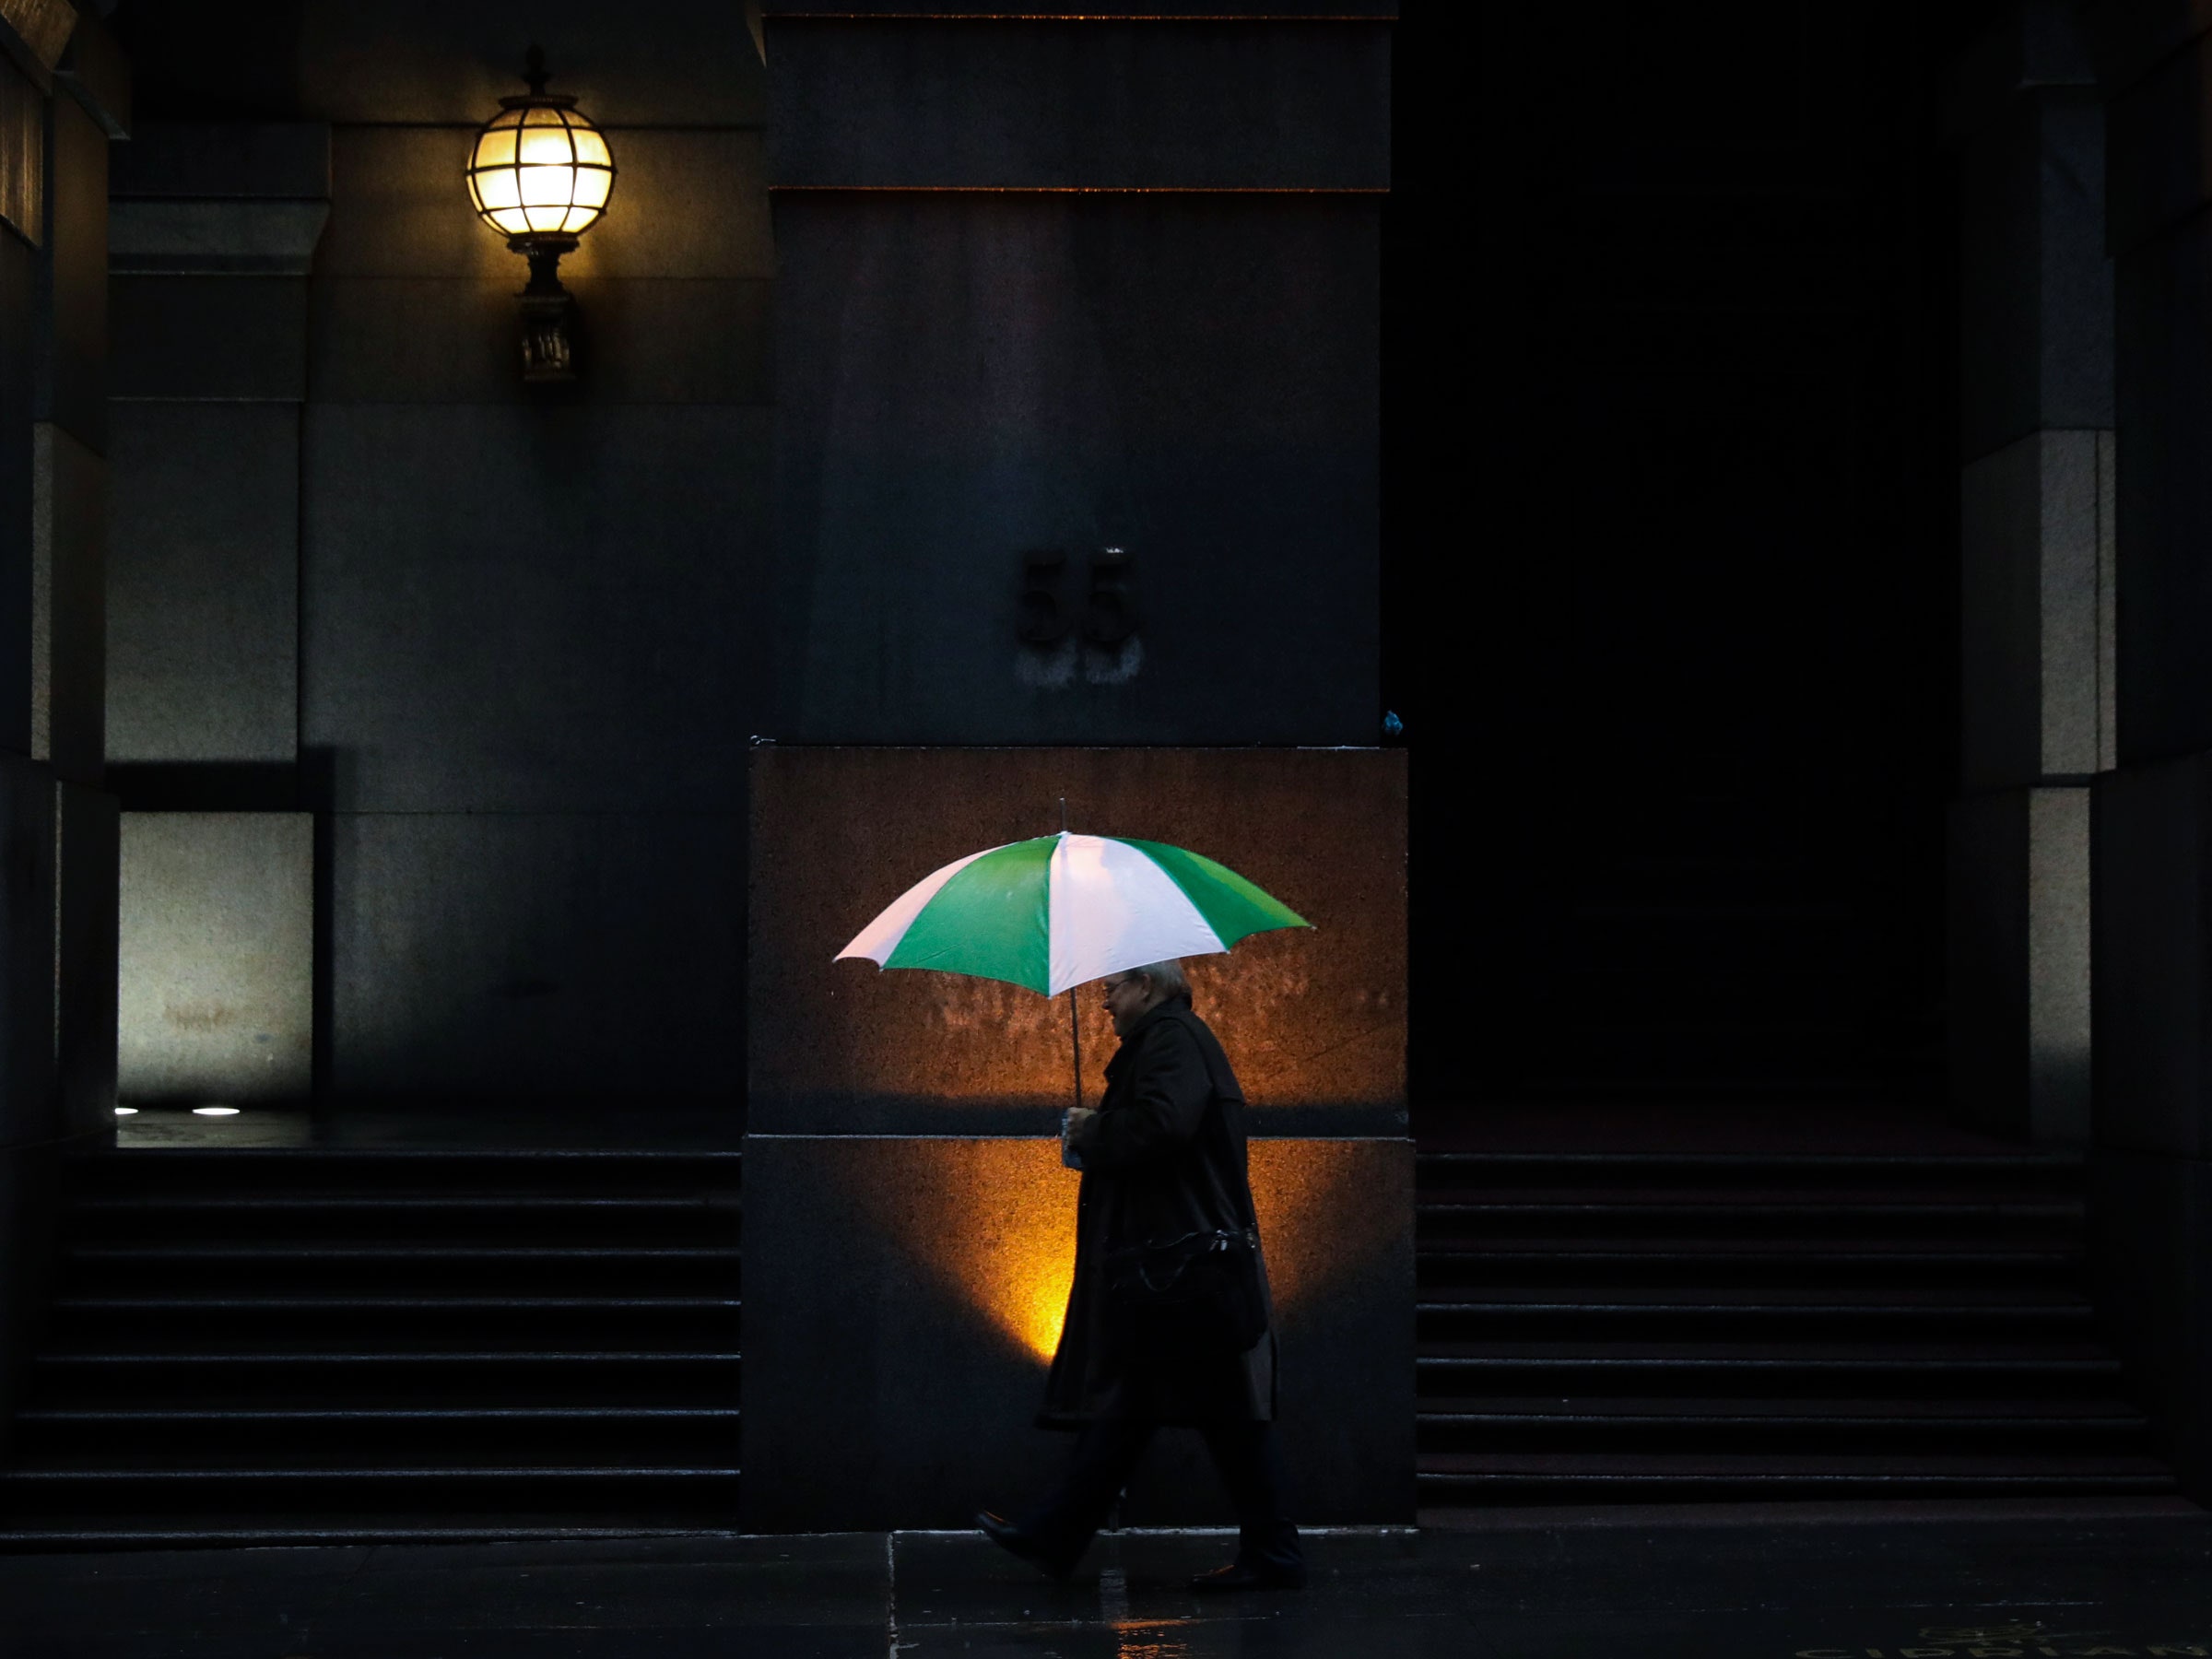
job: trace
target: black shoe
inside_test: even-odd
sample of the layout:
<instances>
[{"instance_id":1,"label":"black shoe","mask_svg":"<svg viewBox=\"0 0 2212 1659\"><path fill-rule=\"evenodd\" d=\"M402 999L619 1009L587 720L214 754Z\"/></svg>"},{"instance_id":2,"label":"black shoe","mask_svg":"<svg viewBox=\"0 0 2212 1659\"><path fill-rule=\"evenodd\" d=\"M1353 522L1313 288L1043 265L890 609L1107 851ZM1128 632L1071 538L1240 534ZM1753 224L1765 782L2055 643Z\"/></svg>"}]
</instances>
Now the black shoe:
<instances>
[{"instance_id":1,"label":"black shoe","mask_svg":"<svg viewBox=\"0 0 2212 1659\"><path fill-rule=\"evenodd\" d=\"M1071 1574L1080 1556L1070 1557L1049 1548L1032 1534L992 1512L980 1512L975 1518L978 1526L987 1537L1011 1554L1024 1560L1053 1579L1065 1580Z\"/></svg>"},{"instance_id":2,"label":"black shoe","mask_svg":"<svg viewBox=\"0 0 2212 1659\"><path fill-rule=\"evenodd\" d=\"M1237 1563L1194 1576L1190 1582L1191 1591L1201 1594L1218 1594L1273 1590L1297 1590L1304 1588L1306 1577L1303 1567L1252 1566Z\"/></svg>"}]
</instances>

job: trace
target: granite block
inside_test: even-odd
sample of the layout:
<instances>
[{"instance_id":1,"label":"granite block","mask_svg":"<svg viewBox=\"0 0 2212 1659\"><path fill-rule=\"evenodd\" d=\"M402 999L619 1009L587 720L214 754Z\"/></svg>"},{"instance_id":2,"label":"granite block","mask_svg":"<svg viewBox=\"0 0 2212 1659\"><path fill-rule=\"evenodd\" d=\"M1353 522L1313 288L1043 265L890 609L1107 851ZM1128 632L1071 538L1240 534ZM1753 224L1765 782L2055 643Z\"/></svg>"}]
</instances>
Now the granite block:
<instances>
[{"instance_id":1,"label":"granite block","mask_svg":"<svg viewBox=\"0 0 2212 1659\"><path fill-rule=\"evenodd\" d=\"M223 198L208 200L116 199L110 202L108 229L109 271L118 275L169 276L300 276L310 269L330 213L325 201Z\"/></svg>"},{"instance_id":2,"label":"granite block","mask_svg":"<svg viewBox=\"0 0 2212 1659\"><path fill-rule=\"evenodd\" d=\"M920 26L909 18L852 19L833 28L768 19L772 183L776 188L1155 189L1387 190L1390 181L1390 26L1379 20L1112 19L1065 17L1014 21L971 18Z\"/></svg>"},{"instance_id":3,"label":"granite block","mask_svg":"<svg viewBox=\"0 0 2212 1659\"><path fill-rule=\"evenodd\" d=\"M2200 754L2160 765L2128 768L2100 777L2093 788L2092 948L2096 1139L2100 1147L2201 1159L2212 1146L2206 1124L2208 951L2212 951L2203 898L2212 849L2212 762Z\"/></svg>"},{"instance_id":4,"label":"granite block","mask_svg":"<svg viewBox=\"0 0 2212 1659\"><path fill-rule=\"evenodd\" d=\"M49 761L58 775L82 783L99 782L105 752L107 464L61 425L41 421L33 428L34 472L32 668L30 684L31 758Z\"/></svg>"},{"instance_id":5,"label":"granite block","mask_svg":"<svg viewBox=\"0 0 2212 1659\"><path fill-rule=\"evenodd\" d=\"M1018 1512L1051 1487L1067 1453L1065 1438L1032 1428L1071 1277L1076 1187L1052 1138L782 1136L747 1136L747 1361L744 1381L743 1524L751 1531L962 1526L979 1507ZM1407 1140L1255 1141L1252 1180L1277 1305L1279 1434L1300 1521L1309 1524L1406 1522L1413 1515L1412 1146ZM1218 1524L1229 1515L1193 1437L1163 1435L1131 1487L1123 1512L1128 1524Z\"/></svg>"},{"instance_id":6,"label":"granite block","mask_svg":"<svg viewBox=\"0 0 2212 1659\"><path fill-rule=\"evenodd\" d=\"M58 882L55 1032L59 1133L67 1136L112 1135L117 1094L120 888L120 817L115 797L78 783L56 784Z\"/></svg>"},{"instance_id":7,"label":"granite block","mask_svg":"<svg viewBox=\"0 0 2212 1659\"><path fill-rule=\"evenodd\" d=\"M0 234L0 432L13 435L0 445L0 749L19 755L29 754L34 603L34 568L35 453L31 434L36 373L35 341L38 314L38 253L28 243L11 235ZM0 74L13 73L11 65L0 61Z\"/></svg>"},{"instance_id":8,"label":"granite block","mask_svg":"<svg viewBox=\"0 0 2212 1659\"><path fill-rule=\"evenodd\" d=\"M2029 900L2026 790L1985 791L1951 804L1947 825L1947 1000L1953 1112L1962 1123L2003 1133L2019 1132L2028 1097L2026 1024Z\"/></svg>"},{"instance_id":9,"label":"granite block","mask_svg":"<svg viewBox=\"0 0 2212 1659\"><path fill-rule=\"evenodd\" d=\"M1379 635L1377 208L1368 198L930 195L802 196L778 200L777 382L778 708L772 735L816 743L1366 743L1376 730ZM1025 551L1058 547L1071 555L1061 603L1080 606L1092 548L1125 548L1140 610L1136 632L1113 648L1025 644L1020 627Z\"/></svg>"},{"instance_id":10,"label":"granite block","mask_svg":"<svg viewBox=\"0 0 2212 1659\"><path fill-rule=\"evenodd\" d=\"M2113 423L2112 272L2105 243L2103 105L2095 88L2041 87L2012 98L2003 115L1972 133L1962 145L1959 261L1960 453L1974 459L2041 429L2100 429Z\"/></svg>"},{"instance_id":11,"label":"granite block","mask_svg":"<svg viewBox=\"0 0 2212 1659\"><path fill-rule=\"evenodd\" d=\"M55 422L96 454L105 450L108 341L106 309L108 185L110 139L81 106L65 97L51 104L49 228L43 276L49 320L41 343L41 360L36 414L39 419Z\"/></svg>"},{"instance_id":12,"label":"granite block","mask_svg":"<svg viewBox=\"0 0 2212 1659\"><path fill-rule=\"evenodd\" d=\"M0 753L0 1145L52 1139L55 1135L54 1043L55 1040L56 900L55 791L48 769L17 756Z\"/></svg>"},{"instance_id":13,"label":"granite block","mask_svg":"<svg viewBox=\"0 0 2212 1659\"><path fill-rule=\"evenodd\" d=\"M117 761L291 760L296 755L300 414L293 405L131 402L112 409L111 531L108 600L108 756Z\"/></svg>"},{"instance_id":14,"label":"granite block","mask_svg":"<svg viewBox=\"0 0 2212 1659\"><path fill-rule=\"evenodd\" d=\"M2088 774L2114 760L2103 746L2105 633L2112 608L2101 560L2103 525L2114 511L2098 459L2104 434L2093 430L2041 430L1968 465L1961 476L1961 771L1969 788L2024 785L2050 774Z\"/></svg>"},{"instance_id":15,"label":"granite block","mask_svg":"<svg viewBox=\"0 0 2212 1659\"><path fill-rule=\"evenodd\" d=\"M1950 1072L1955 1112L1962 1122L2006 1138L2079 1144L2090 1132L2091 1017L2089 791L2075 786L1984 792L1954 804L1950 816L1949 946Z\"/></svg>"},{"instance_id":16,"label":"granite block","mask_svg":"<svg viewBox=\"0 0 2212 1659\"><path fill-rule=\"evenodd\" d=\"M1961 771L1969 788L2023 782L2040 776L2041 709L2040 579L2043 527L2040 488L2041 434L2032 434L1963 468L1959 494L1962 586L1960 618Z\"/></svg>"},{"instance_id":17,"label":"granite block","mask_svg":"<svg viewBox=\"0 0 2212 1659\"><path fill-rule=\"evenodd\" d=\"M2121 257L2170 232L2198 212L2212 192L2212 140L2206 135L2206 65L2212 59L2212 41L2199 31L2131 84L2107 88L2107 142L2111 158L2108 246Z\"/></svg>"},{"instance_id":18,"label":"granite block","mask_svg":"<svg viewBox=\"0 0 2212 1659\"><path fill-rule=\"evenodd\" d=\"M341 811L736 810L745 744L765 699L758 573L763 569L768 413L759 407L638 406L622 408L311 404L306 418L302 741L329 754Z\"/></svg>"},{"instance_id":19,"label":"granite block","mask_svg":"<svg viewBox=\"0 0 2212 1659\"><path fill-rule=\"evenodd\" d=\"M738 1107L742 1079L744 820L735 815L342 813L329 823L330 1086L339 1098L498 1097L552 1103L642 1099Z\"/></svg>"},{"instance_id":20,"label":"granite block","mask_svg":"<svg viewBox=\"0 0 2212 1659\"><path fill-rule=\"evenodd\" d=\"M262 1103L305 1099L312 1081L314 855L313 821L304 813L130 813L121 816L117 1056L117 1093L127 1104Z\"/></svg>"},{"instance_id":21,"label":"granite block","mask_svg":"<svg viewBox=\"0 0 2212 1659\"><path fill-rule=\"evenodd\" d=\"M2118 511L2118 731L2123 761L2154 761L2212 747L2212 660L2199 643L2212 629L2212 565L2199 554L2212 530L2212 471L2200 464L2212 441L2212 378L2197 371L2202 353L2212 352L2212 216L2198 215L2120 257L2117 264Z\"/></svg>"},{"instance_id":22,"label":"granite block","mask_svg":"<svg viewBox=\"0 0 2212 1659\"><path fill-rule=\"evenodd\" d=\"M306 396L307 284L299 277L120 276L109 280L110 325L114 347L111 373L113 396L133 399L185 399L298 402Z\"/></svg>"},{"instance_id":23,"label":"granite block","mask_svg":"<svg viewBox=\"0 0 2212 1659\"><path fill-rule=\"evenodd\" d=\"M2092 1116L2091 798L2087 787L2036 788L2027 801L2028 878L2026 1043L2029 1057L2027 1128L2035 1141L2082 1144L2090 1135Z\"/></svg>"},{"instance_id":24,"label":"granite block","mask_svg":"<svg viewBox=\"0 0 2212 1659\"><path fill-rule=\"evenodd\" d=\"M854 934L914 882L955 857L1060 828L1060 800L1075 830L1162 841L1214 857L1276 894L1314 926L1252 935L1229 954L1189 960L1197 1009L1219 1033L1253 1108L1253 1133L1400 1133L1406 1118L1406 765L1402 751L762 748L753 750L749 978L754 990L748 1064L751 1129L801 1133L970 1133L1046 1129L1071 1097L1073 1075L1067 1002L996 982L831 959ZM1086 1098L1098 1100L1114 1041L1095 985L1079 990Z\"/></svg>"},{"instance_id":25,"label":"granite block","mask_svg":"<svg viewBox=\"0 0 2212 1659\"><path fill-rule=\"evenodd\" d=\"M117 160L109 206L109 272L112 275L190 276L304 276L330 216L330 126L321 122L261 122L257 120L145 121ZM238 44L238 33L207 32Z\"/></svg>"},{"instance_id":26,"label":"granite block","mask_svg":"<svg viewBox=\"0 0 2212 1659\"><path fill-rule=\"evenodd\" d=\"M113 164L112 195L124 199L221 199L322 200L331 194L331 128L323 121L281 122L233 119L203 121L140 120L130 145L117 152Z\"/></svg>"},{"instance_id":27,"label":"granite block","mask_svg":"<svg viewBox=\"0 0 2212 1659\"><path fill-rule=\"evenodd\" d=\"M1972 135L1960 160L1959 279L1961 304L1959 441L1962 457L1977 456L2035 429L2040 285L2032 279L2037 226L2034 159L2036 127L2031 108L2015 108L2009 118Z\"/></svg>"},{"instance_id":28,"label":"granite block","mask_svg":"<svg viewBox=\"0 0 2212 1659\"><path fill-rule=\"evenodd\" d=\"M2043 316L2039 344L2040 424L2055 428L2109 428L2113 422L2112 265L2107 243L2105 124L2106 107L2100 91L2085 88L2048 93L2040 100L2041 136L2038 161L2042 233L2037 271Z\"/></svg>"}]
</instances>

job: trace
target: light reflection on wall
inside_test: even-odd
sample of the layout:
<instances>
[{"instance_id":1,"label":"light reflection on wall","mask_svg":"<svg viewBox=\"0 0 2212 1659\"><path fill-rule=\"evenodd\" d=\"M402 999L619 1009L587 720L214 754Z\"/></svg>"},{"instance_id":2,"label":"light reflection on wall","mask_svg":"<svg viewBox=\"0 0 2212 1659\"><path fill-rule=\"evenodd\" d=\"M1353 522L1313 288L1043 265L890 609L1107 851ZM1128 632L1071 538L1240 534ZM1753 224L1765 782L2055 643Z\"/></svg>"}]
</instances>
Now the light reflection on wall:
<instances>
[{"instance_id":1,"label":"light reflection on wall","mask_svg":"<svg viewBox=\"0 0 2212 1659\"><path fill-rule=\"evenodd\" d=\"M313 818L305 813L130 813L121 818L117 992L118 1093L128 1103L196 1105L213 1100L255 1102L304 1098L312 1087L313 922Z\"/></svg>"},{"instance_id":2,"label":"light reflection on wall","mask_svg":"<svg viewBox=\"0 0 2212 1659\"><path fill-rule=\"evenodd\" d=\"M902 1249L931 1279L973 1307L1013 1346L1031 1356L1047 1360L1056 1347L1072 1276L1078 1176L1060 1164L1058 1142L1028 1138L945 1139L900 1140L900 1155L924 1165L898 1207L888 1216Z\"/></svg>"},{"instance_id":3,"label":"light reflection on wall","mask_svg":"<svg viewBox=\"0 0 2212 1659\"><path fill-rule=\"evenodd\" d=\"M1078 1176L1061 1166L1056 1141L1024 1138L963 1139L903 1140L900 1147L929 1167L889 1218L901 1246L923 1272L976 1309L1012 1345L1041 1365L1056 1349L1072 1281ZM1359 1142L1259 1139L1249 1147L1252 1182L1277 1310L1288 1311L1321 1295L1390 1243L1406 1219L1394 1205L1368 1202L1358 1179Z\"/></svg>"}]
</instances>

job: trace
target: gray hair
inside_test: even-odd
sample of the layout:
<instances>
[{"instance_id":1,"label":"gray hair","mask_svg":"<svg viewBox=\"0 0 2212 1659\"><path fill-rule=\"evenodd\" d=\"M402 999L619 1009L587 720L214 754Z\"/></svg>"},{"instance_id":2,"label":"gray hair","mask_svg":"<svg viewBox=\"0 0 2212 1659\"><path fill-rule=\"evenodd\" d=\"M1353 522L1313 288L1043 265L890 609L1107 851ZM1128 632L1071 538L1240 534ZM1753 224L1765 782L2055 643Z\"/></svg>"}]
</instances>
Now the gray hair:
<instances>
[{"instance_id":1,"label":"gray hair","mask_svg":"<svg viewBox=\"0 0 2212 1659\"><path fill-rule=\"evenodd\" d=\"M1177 996L1188 997L1191 994L1190 987L1179 959L1171 959L1128 970L1129 974L1145 976L1158 994L1164 998Z\"/></svg>"}]
</instances>

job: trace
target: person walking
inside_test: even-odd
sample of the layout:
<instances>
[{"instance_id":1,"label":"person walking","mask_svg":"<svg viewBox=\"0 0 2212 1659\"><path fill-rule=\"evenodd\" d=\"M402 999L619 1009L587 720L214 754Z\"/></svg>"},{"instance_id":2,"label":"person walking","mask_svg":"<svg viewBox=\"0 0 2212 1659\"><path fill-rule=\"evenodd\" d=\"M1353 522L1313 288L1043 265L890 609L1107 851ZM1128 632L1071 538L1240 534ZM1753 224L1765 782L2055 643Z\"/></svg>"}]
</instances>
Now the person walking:
<instances>
[{"instance_id":1,"label":"person walking","mask_svg":"<svg viewBox=\"0 0 2212 1659\"><path fill-rule=\"evenodd\" d=\"M1298 1533L1287 1514L1275 1434L1277 1347L1248 1178L1242 1094L1220 1042L1194 1011L1180 962L1165 961L1108 976L1100 985L1121 1047L1107 1066L1107 1089L1098 1109L1070 1111L1065 1135L1070 1162L1082 1169L1074 1283L1039 1425L1078 1432L1069 1469L1045 1501L1017 1522L986 1511L976 1521L990 1539L1053 1577L1070 1574L1107 1517L1159 1426L1197 1428L1240 1521L1236 1560L1191 1581L1200 1593L1301 1588L1305 1571ZM1154 1287L1195 1290L1163 1306L1149 1300Z\"/></svg>"}]
</instances>

